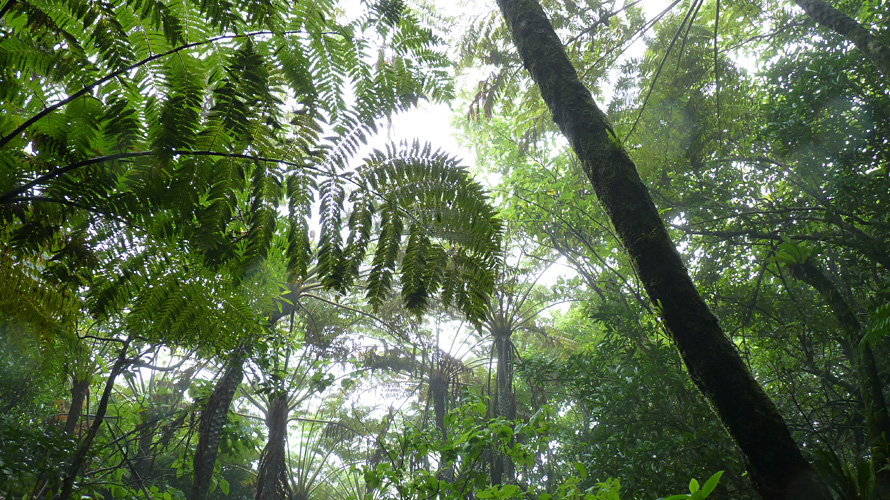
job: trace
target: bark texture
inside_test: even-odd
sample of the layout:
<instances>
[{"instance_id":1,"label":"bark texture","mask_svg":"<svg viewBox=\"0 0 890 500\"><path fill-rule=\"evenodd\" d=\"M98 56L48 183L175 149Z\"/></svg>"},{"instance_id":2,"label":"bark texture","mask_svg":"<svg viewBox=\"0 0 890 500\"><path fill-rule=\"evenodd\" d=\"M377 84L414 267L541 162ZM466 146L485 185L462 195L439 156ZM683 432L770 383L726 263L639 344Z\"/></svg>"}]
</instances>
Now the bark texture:
<instances>
[{"instance_id":1,"label":"bark texture","mask_svg":"<svg viewBox=\"0 0 890 500\"><path fill-rule=\"evenodd\" d=\"M807 15L817 23L834 31L850 41L870 60L874 63L885 78L890 79L890 46L885 45L867 29L860 24L854 19L822 0L793 0L797 5L805 11Z\"/></svg>"},{"instance_id":2,"label":"bark texture","mask_svg":"<svg viewBox=\"0 0 890 500\"><path fill-rule=\"evenodd\" d=\"M890 416L883 393L883 388L873 351L867 342L859 349L862 336L862 328L852 308L834 284L810 259L803 263L791 264L787 266L792 276L813 287L828 304L837 319L847 338L851 360L857 371L860 395L864 409L872 467L875 472L875 490L873 498L878 499L890 498L890 451L887 444L890 437Z\"/></svg>"},{"instance_id":3,"label":"bark texture","mask_svg":"<svg viewBox=\"0 0 890 500\"><path fill-rule=\"evenodd\" d=\"M289 500L292 494L286 461L286 447L287 425L289 410L287 398L280 396L274 398L269 405L269 413L266 418L268 433L267 443L260 456L256 486L256 500Z\"/></svg>"},{"instance_id":4,"label":"bark texture","mask_svg":"<svg viewBox=\"0 0 890 500\"><path fill-rule=\"evenodd\" d=\"M233 355L225 372L214 389L201 416L199 430L199 440L193 460L194 479L189 497L190 500L205 500L208 495L223 428L227 420L229 409L235 393L242 380L245 357L243 347L239 347Z\"/></svg>"},{"instance_id":5,"label":"bark texture","mask_svg":"<svg viewBox=\"0 0 890 500\"><path fill-rule=\"evenodd\" d=\"M511 421L516 420L516 403L513 391L513 362L514 346L511 339L513 331L510 327L503 324L503 320L500 316L491 332L493 339L493 346L496 358L496 388L493 395L493 405L496 412L496 416ZM515 479L515 468L511 458L498 450L494 450L492 466L491 481L492 485L500 485L505 481L511 484ZM510 445L514 444L511 438Z\"/></svg>"},{"instance_id":6,"label":"bark texture","mask_svg":"<svg viewBox=\"0 0 890 500\"><path fill-rule=\"evenodd\" d=\"M801 453L777 409L744 365L734 346L724 334L716 318L697 291L632 161L616 137L605 115L596 105L571 64L560 41L539 4L533 0L497 0L524 64L531 74L562 133L566 136L580 161L652 301L660 307L664 321L695 384L707 399L729 433L745 455L750 478L756 490L766 500L827 500L830 496L823 482Z\"/></svg>"}]
</instances>

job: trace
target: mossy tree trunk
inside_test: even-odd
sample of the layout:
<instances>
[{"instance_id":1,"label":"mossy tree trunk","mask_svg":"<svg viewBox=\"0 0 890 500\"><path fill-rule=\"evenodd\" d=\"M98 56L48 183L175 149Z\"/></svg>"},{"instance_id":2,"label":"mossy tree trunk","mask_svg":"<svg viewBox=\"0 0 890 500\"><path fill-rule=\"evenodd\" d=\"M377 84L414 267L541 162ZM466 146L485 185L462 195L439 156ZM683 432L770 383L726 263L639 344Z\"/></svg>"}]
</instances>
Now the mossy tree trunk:
<instances>
[{"instance_id":1,"label":"mossy tree trunk","mask_svg":"<svg viewBox=\"0 0 890 500\"><path fill-rule=\"evenodd\" d=\"M228 414L231 403L243 377L243 364L246 358L243 346L238 348L229 360L227 368L208 399L207 404L200 418L199 431L199 440L193 460L194 478L189 500L205 500L208 494L212 478L223 428L228 418Z\"/></svg>"},{"instance_id":2,"label":"mossy tree trunk","mask_svg":"<svg viewBox=\"0 0 890 500\"><path fill-rule=\"evenodd\" d=\"M797 5L805 11L807 15L817 23L834 31L853 43L879 70L886 79L890 79L890 46L886 45L882 41L854 19L822 0L793 0Z\"/></svg>"},{"instance_id":3,"label":"mossy tree trunk","mask_svg":"<svg viewBox=\"0 0 890 500\"><path fill-rule=\"evenodd\" d=\"M862 339L862 330L861 325L848 302L833 282L808 258L805 262L786 265L792 276L813 287L828 304L845 334L851 363L856 367L860 394L864 409L872 467L875 472L875 490L873 498L880 499L890 498L890 451L887 446L890 435L890 416L883 393L883 388L874 354L868 341L860 347Z\"/></svg>"},{"instance_id":4,"label":"mossy tree trunk","mask_svg":"<svg viewBox=\"0 0 890 500\"><path fill-rule=\"evenodd\" d=\"M729 433L745 455L750 478L755 488L764 499L827 500L830 496L823 482L803 456L776 407L747 369L730 340L724 334L717 320L695 288L681 259L633 162L616 137L606 117L579 79L541 6L535 0L497 0L525 67L531 74L557 125L569 141L629 256L652 302L658 305L663 319L693 381L709 402Z\"/></svg>"},{"instance_id":5,"label":"mossy tree trunk","mask_svg":"<svg viewBox=\"0 0 890 500\"><path fill-rule=\"evenodd\" d=\"M266 418L268 433L267 443L260 456L256 486L256 500L289 500L292 494L286 459L286 446L287 426L289 411L288 401L286 395L280 395L273 398L269 405L269 412Z\"/></svg>"}]
</instances>

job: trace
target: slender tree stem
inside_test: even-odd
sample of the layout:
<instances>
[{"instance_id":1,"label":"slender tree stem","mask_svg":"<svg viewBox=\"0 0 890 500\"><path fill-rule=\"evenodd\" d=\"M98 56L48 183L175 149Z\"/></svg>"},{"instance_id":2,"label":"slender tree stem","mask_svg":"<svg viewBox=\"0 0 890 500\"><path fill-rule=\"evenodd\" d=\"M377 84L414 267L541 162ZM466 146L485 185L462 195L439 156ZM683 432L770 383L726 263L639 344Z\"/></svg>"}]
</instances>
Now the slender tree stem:
<instances>
[{"instance_id":1,"label":"slender tree stem","mask_svg":"<svg viewBox=\"0 0 890 500\"><path fill-rule=\"evenodd\" d=\"M103 422L111 394L113 392L115 379L133 360L126 357L130 342L128 339L122 347L118 357L111 370L88 433L79 446L73 458L70 466L63 479L61 491L55 496L53 500L67 500L72 494L75 480L79 475L94 439Z\"/></svg>"}]
</instances>

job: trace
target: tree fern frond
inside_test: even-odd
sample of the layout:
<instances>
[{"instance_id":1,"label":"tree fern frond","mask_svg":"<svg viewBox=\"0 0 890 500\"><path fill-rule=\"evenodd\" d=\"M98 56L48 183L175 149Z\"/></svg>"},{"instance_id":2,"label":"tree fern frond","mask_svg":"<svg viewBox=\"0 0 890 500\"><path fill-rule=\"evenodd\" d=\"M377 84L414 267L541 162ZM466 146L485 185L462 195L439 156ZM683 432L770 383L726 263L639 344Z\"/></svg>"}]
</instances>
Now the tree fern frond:
<instances>
[{"instance_id":1,"label":"tree fern frond","mask_svg":"<svg viewBox=\"0 0 890 500\"><path fill-rule=\"evenodd\" d=\"M165 65L165 74L167 81L168 93L158 110L158 114L152 122L155 126L152 135L151 148L163 164L171 160L175 149L190 149L194 147L198 125L204 99L201 66L200 60L181 54L179 60L170 60Z\"/></svg>"},{"instance_id":2,"label":"tree fern frond","mask_svg":"<svg viewBox=\"0 0 890 500\"><path fill-rule=\"evenodd\" d=\"M170 6L159 0L136 0L129 2L132 8L139 18L147 21L151 27L162 32L166 41L169 46L176 46L186 43L184 25L181 19L181 12L176 12L177 4L171 4Z\"/></svg>"},{"instance_id":3,"label":"tree fern frond","mask_svg":"<svg viewBox=\"0 0 890 500\"><path fill-rule=\"evenodd\" d=\"M377 212L379 219L379 233L367 285L368 299L375 308L381 304L392 285L392 277L398 264L403 301L414 311L420 311L431 295L440 291L445 304L453 303L475 320L479 320L487 295L494 287L494 273L500 246L501 224L484 191L454 159L429 147L415 143L409 147L391 145L384 151L375 151L358 171L357 182L385 200ZM356 205L356 218L369 217L368 203ZM407 241L403 247L404 228L408 228Z\"/></svg>"},{"instance_id":4,"label":"tree fern frond","mask_svg":"<svg viewBox=\"0 0 890 500\"><path fill-rule=\"evenodd\" d=\"M28 263L14 258L8 248L0 248L0 288L4 289L0 296L0 314L7 319L12 319L16 324L28 325L44 339L50 339L58 333L68 329L76 311L77 302L73 294L64 289L59 289L42 279L36 268L30 267Z\"/></svg>"},{"instance_id":5,"label":"tree fern frond","mask_svg":"<svg viewBox=\"0 0 890 500\"><path fill-rule=\"evenodd\" d=\"M321 183L319 196L320 206L320 243L317 256L319 274L325 287L335 290L342 294L348 285L348 278L346 274L346 262L343 251L341 231L342 227L342 209L345 198L345 192L339 180L335 178L330 178Z\"/></svg>"},{"instance_id":6,"label":"tree fern frond","mask_svg":"<svg viewBox=\"0 0 890 500\"><path fill-rule=\"evenodd\" d=\"M346 291L369 265L368 294L377 305L398 285L406 304L417 311L443 284L458 248L482 265L498 232L481 190L429 148L391 149L353 175L351 163L384 118L448 86L446 61L433 40L405 11L388 23L368 24L368 16L340 23L335 3L329 0L285 5L284 0L250 0L237 5L230 2L142 0L106 2L36 0L9 4L0 32L0 209L20 220L1 239L23 263L40 267L47 282L74 268L75 234L87 241L85 255L95 254L95 270L73 277L86 286L87 313L103 321L117 321L137 334L178 343L199 343L204 328L255 331L257 322L244 289L260 279L264 265L285 265L293 278L308 279L315 258L319 280L332 290ZM317 197L321 211L321 244L313 255L308 225ZM382 49L381 64L373 65L370 43L378 33L406 46ZM291 96L298 102L292 110L285 108ZM286 256L270 255L286 246Z\"/></svg>"},{"instance_id":7,"label":"tree fern frond","mask_svg":"<svg viewBox=\"0 0 890 500\"><path fill-rule=\"evenodd\" d=\"M396 264L403 230L403 220L398 204L390 198L380 207L380 230L376 248L367 282L367 297L371 305L376 308L384 302L392 286L392 278Z\"/></svg>"},{"instance_id":8,"label":"tree fern frond","mask_svg":"<svg viewBox=\"0 0 890 500\"><path fill-rule=\"evenodd\" d=\"M418 224L412 224L409 229L408 239L404 252L401 265L400 280L401 291L403 303L410 311L419 312L424 310L430 297L428 284L436 285L435 280L430 284L426 278L431 277L427 272L428 265L427 259L436 255L430 255L430 238Z\"/></svg>"}]
</instances>

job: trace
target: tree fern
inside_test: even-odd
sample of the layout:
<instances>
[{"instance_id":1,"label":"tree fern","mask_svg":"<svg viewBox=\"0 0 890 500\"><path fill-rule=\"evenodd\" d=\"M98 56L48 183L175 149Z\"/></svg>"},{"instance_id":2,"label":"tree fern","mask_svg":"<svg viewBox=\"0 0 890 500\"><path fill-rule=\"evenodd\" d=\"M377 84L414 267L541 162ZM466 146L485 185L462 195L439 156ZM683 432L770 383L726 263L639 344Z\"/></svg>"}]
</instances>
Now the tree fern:
<instances>
[{"instance_id":1,"label":"tree fern","mask_svg":"<svg viewBox=\"0 0 890 500\"><path fill-rule=\"evenodd\" d=\"M0 296L0 313L6 320L13 319L16 323L31 325L32 329L46 342L61 333L70 332L70 328L76 312L77 300L69 291L55 289L41 279L37 270L20 261L16 262L5 249L0 249L0 286L4 291Z\"/></svg>"},{"instance_id":2,"label":"tree fern","mask_svg":"<svg viewBox=\"0 0 890 500\"><path fill-rule=\"evenodd\" d=\"M315 264L322 284L341 293L362 280L372 303L378 304L398 281L404 301L417 311L440 289L457 305L467 306L492 286L481 269L490 268L500 229L481 189L445 155L417 146L374 153L358 171L354 171L355 157L383 120L427 96L442 97L450 93L444 55L436 50L436 37L405 10L384 15L372 10L349 22L339 22L333 1L290 4L257 0L234 6L224 2L167 2L156 0L102 2L15 2L9 6L0 33L0 75L17 92L1 103L5 115L0 121L0 207L7 207L6 236L20 259L26 246L40 258L75 259L51 244L61 232L77 230L97 255L86 290L91 314L99 318L125 317L125 326L141 335L189 344L201 341L204 330L256 331L260 316L242 286L262 270L277 239L292 279L304 279ZM310 230L315 200L319 200L320 243L313 245ZM372 66L371 38L388 41ZM225 303L233 316L210 313ZM457 285L454 279L475 278L473 285Z\"/></svg>"},{"instance_id":3,"label":"tree fern","mask_svg":"<svg viewBox=\"0 0 890 500\"><path fill-rule=\"evenodd\" d=\"M439 151L415 143L409 147L398 148L391 145L384 151L374 151L357 173L358 184L380 194L385 201L379 211L379 234L367 285L368 298L374 306L381 304L391 285L393 274L398 264L402 297L409 308L418 311L425 307L430 296L441 290L446 304L453 303L473 319L479 319L482 305L477 302L493 290L495 264L498 258L501 226L481 186L474 182L465 171L459 168L457 160ZM368 204L355 205L354 219L366 219L372 215L372 206ZM402 239L406 232L408 237L403 249ZM456 281L469 279L462 283Z\"/></svg>"}]
</instances>

